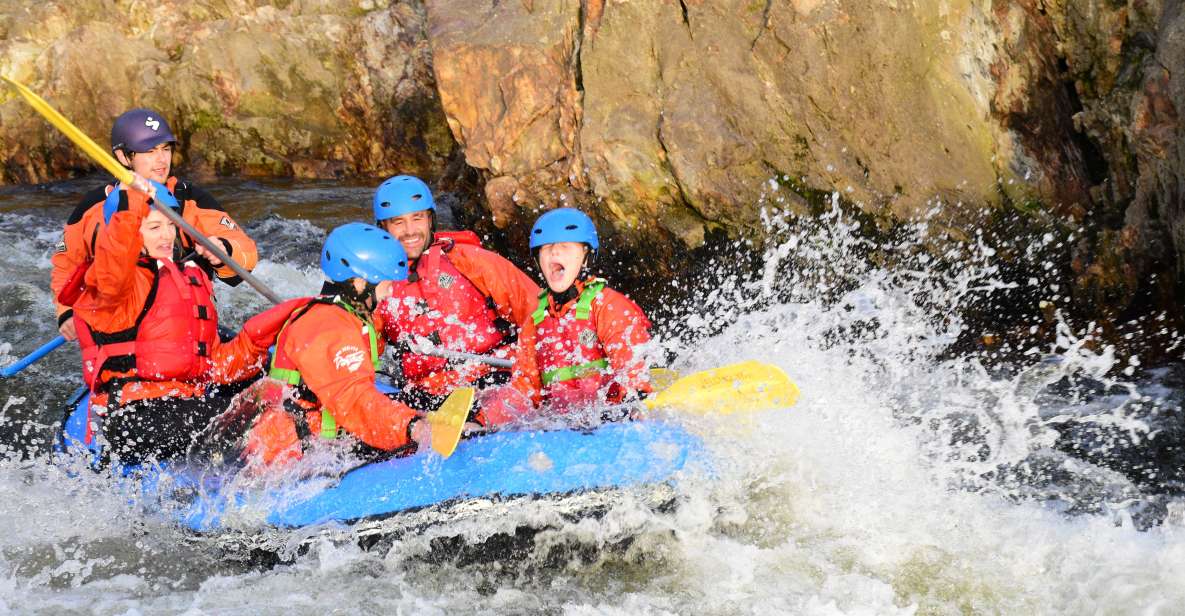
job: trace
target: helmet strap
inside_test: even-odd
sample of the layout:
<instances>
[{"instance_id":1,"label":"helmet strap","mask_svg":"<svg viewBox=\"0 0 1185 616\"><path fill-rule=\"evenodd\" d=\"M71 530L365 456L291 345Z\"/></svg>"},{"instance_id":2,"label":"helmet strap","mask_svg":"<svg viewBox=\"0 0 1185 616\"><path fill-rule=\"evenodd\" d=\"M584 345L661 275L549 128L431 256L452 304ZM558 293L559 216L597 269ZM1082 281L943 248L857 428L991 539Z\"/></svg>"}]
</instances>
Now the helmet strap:
<instances>
[{"instance_id":1,"label":"helmet strap","mask_svg":"<svg viewBox=\"0 0 1185 616\"><path fill-rule=\"evenodd\" d=\"M351 279L341 282L325 282L320 295L336 295L361 314L369 315L377 306L376 285L367 281L361 293L356 289Z\"/></svg>"},{"instance_id":2,"label":"helmet strap","mask_svg":"<svg viewBox=\"0 0 1185 616\"><path fill-rule=\"evenodd\" d=\"M120 147L113 150L113 153L123 152L123 158L127 160L127 163L122 162L117 154L115 157L120 164L127 169L131 170L133 168L131 162L135 154L135 153L123 147Z\"/></svg>"},{"instance_id":3,"label":"helmet strap","mask_svg":"<svg viewBox=\"0 0 1185 616\"><path fill-rule=\"evenodd\" d=\"M585 259L582 265L582 276L588 274L589 270L595 265L597 256L597 250L593 249L589 244L585 244L586 250Z\"/></svg>"}]
</instances>

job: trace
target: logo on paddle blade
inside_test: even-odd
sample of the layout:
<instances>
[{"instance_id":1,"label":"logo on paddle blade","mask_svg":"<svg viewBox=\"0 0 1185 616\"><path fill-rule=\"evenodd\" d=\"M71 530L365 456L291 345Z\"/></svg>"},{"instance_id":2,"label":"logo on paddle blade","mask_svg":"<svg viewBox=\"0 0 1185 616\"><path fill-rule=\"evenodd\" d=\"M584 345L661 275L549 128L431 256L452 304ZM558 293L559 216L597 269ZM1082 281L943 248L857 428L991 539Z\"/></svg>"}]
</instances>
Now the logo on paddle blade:
<instances>
[{"instance_id":1,"label":"logo on paddle blade","mask_svg":"<svg viewBox=\"0 0 1185 616\"><path fill-rule=\"evenodd\" d=\"M350 372L354 372L360 368L365 357L363 351L357 347L353 346L347 346L342 348L334 355L334 362L335 368L340 369L345 368Z\"/></svg>"}]
</instances>

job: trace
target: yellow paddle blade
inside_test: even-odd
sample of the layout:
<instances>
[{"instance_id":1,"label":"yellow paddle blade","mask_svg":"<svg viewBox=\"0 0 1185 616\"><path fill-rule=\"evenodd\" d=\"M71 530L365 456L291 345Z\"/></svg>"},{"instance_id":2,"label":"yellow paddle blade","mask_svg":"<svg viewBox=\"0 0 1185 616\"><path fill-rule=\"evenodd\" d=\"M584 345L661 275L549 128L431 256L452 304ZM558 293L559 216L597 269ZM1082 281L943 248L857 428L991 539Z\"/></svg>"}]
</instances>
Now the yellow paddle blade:
<instances>
[{"instance_id":1,"label":"yellow paddle blade","mask_svg":"<svg viewBox=\"0 0 1185 616\"><path fill-rule=\"evenodd\" d=\"M676 381L666 389L645 400L646 407L653 409L664 407L699 414L728 414L790 407L796 403L799 393L798 388L782 370L776 366L755 361L747 361L689 375Z\"/></svg>"},{"instance_id":2,"label":"yellow paddle blade","mask_svg":"<svg viewBox=\"0 0 1185 616\"><path fill-rule=\"evenodd\" d=\"M665 368L650 368L649 374L651 385L654 392L659 392L668 388L678 380L679 376L677 371Z\"/></svg>"},{"instance_id":3,"label":"yellow paddle blade","mask_svg":"<svg viewBox=\"0 0 1185 616\"><path fill-rule=\"evenodd\" d=\"M426 418L431 426L431 446L441 457L446 458L452 455L458 445L461 433L474 400L475 391L472 387L456 388L437 410L427 414Z\"/></svg>"},{"instance_id":4,"label":"yellow paddle blade","mask_svg":"<svg viewBox=\"0 0 1185 616\"><path fill-rule=\"evenodd\" d=\"M109 152L99 146L89 137L58 112L37 94L18 82L8 77L2 77L22 95L28 103L46 119L79 147L96 162L122 182L128 185L132 185L134 180L132 172L118 163Z\"/></svg>"}]
</instances>

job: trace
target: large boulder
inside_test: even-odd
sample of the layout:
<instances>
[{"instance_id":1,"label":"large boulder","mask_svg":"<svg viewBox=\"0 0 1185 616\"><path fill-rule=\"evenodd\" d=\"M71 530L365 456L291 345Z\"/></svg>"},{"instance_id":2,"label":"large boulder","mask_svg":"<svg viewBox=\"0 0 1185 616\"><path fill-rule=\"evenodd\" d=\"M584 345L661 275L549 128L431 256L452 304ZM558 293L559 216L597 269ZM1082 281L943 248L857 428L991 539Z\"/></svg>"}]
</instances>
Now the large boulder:
<instances>
[{"instance_id":1,"label":"large boulder","mask_svg":"<svg viewBox=\"0 0 1185 616\"><path fill-rule=\"evenodd\" d=\"M497 180L488 200L503 220L514 207L529 211L570 198L597 203L605 221L634 237L651 237L656 230L686 248L700 246L707 231L752 229L759 220L758 202L772 177L805 196L835 189L864 209L895 219L919 218L939 203L974 205L948 208L951 227L969 219L984 204L1045 203L1062 212L1082 211L1089 202L1083 157L1063 143L1071 130L1072 102L1060 87L1053 29L1037 12L1020 6L986 13L979 2L894 2L801 0L788 3L593 0L553 3L429 0L427 8L438 85L451 128L471 164Z\"/></svg>"},{"instance_id":2,"label":"large boulder","mask_svg":"<svg viewBox=\"0 0 1185 616\"><path fill-rule=\"evenodd\" d=\"M668 258L700 246L712 232L752 235L771 192L788 190L798 195L777 206L802 210L837 191L845 202L885 222L927 218L938 233L964 239L966 228L1021 217L1029 230L1051 230L1076 240L1055 269L1069 274L1075 306L1084 314L1120 318L1182 301L1181 140L1181 77L1170 69L1182 64L1180 3L1020 0L1016 2L824 0L776 2L670 0L561 2L429 0L427 6L438 84L449 123L469 162L487 178L486 201L499 227L531 218L540 206L584 202L635 251Z\"/></svg>"}]
</instances>

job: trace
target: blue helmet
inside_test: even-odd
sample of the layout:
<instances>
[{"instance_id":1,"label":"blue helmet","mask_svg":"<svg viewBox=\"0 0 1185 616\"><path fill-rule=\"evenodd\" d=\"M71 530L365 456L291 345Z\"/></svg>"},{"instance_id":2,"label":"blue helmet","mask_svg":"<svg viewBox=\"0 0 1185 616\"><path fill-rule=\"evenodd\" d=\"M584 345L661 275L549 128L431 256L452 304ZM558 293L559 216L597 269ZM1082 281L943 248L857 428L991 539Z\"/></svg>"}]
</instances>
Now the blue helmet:
<instances>
[{"instance_id":1,"label":"blue helmet","mask_svg":"<svg viewBox=\"0 0 1185 616\"><path fill-rule=\"evenodd\" d=\"M148 152L161 143L177 141L170 128L162 115L150 109L142 108L136 108L121 114L114 122L111 132L111 147L113 152L120 149L132 152Z\"/></svg>"},{"instance_id":2,"label":"blue helmet","mask_svg":"<svg viewBox=\"0 0 1185 616\"><path fill-rule=\"evenodd\" d=\"M599 247L599 242L595 226L590 218L582 212L573 208L560 208L545 213L538 218L531 230L529 245L532 250L548 244L563 242L576 242L588 244L591 250L596 251Z\"/></svg>"},{"instance_id":3,"label":"blue helmet","mask_svg":"<svg viewBox=\"0 0 1185 616\"><path fill-rule=\"evenodd\" d=\"M354 277L360 277L374 285L387 280L398 281L406 279L408 274L408 260L402 245L387 232L369 224L354 222L336 228L327 237L321 255L321 269L332 282L343 282Z\"/></svg>"},{"instance_id":4,"label":"blue helmet","mask_svg":"<svg viewBox=\"0 0 1185 616\"><path fill-rule=\"evenodd\" d=\"M416 177L405 175L400 175L388 179L379 185L373 200L374 215L377 222L414 212L428 210L435 210L435 205L431 191L427 184Z\"/></svg>"}]
</instances>

